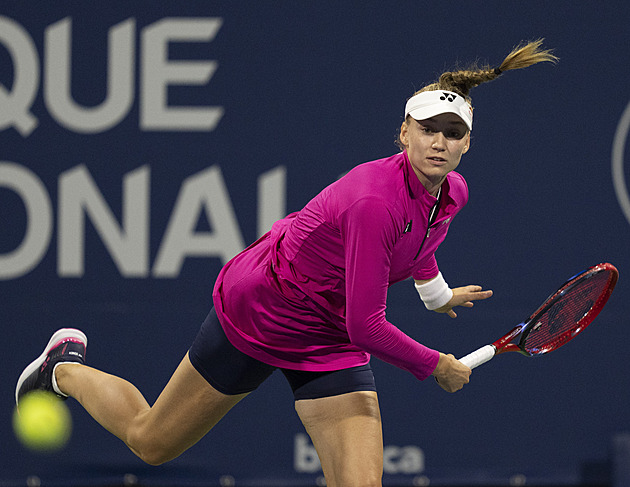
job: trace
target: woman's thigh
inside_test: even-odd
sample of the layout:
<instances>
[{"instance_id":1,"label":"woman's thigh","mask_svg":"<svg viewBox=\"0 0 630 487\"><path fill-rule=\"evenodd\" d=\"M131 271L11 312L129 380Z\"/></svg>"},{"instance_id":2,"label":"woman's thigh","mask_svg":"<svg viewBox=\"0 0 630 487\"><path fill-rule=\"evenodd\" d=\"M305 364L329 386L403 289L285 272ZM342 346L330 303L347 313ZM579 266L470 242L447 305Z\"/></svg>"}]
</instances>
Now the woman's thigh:
<instances>
[{"instance_id":1,"label":"woman's thigh","mask_svg":"<svg viewBox=\"0 0 630 487\"><path fill-rule=\"evenodd\" d=\"M296 401L295 407L318 453L327 482L328 487L345 486L343 487L360 486L364 487L381 485L383 462L383 446L381 421L377 393L370 391L360 391L328 397Z\"/></svg>"},{"instance_id":2,"label":"woman's thigh","mask_svg":"<svg viewBox=\"0 0 630 487\"><path fill-rule=\"evenodd\" d=\"M187 354L152 407L140 415L136 422L128 445L147 462L153 464L159 464L174 458L196 443L215 426L225 414L247 394L227 395L215 389L192 365Z\"/></svg>"}]
</instances>

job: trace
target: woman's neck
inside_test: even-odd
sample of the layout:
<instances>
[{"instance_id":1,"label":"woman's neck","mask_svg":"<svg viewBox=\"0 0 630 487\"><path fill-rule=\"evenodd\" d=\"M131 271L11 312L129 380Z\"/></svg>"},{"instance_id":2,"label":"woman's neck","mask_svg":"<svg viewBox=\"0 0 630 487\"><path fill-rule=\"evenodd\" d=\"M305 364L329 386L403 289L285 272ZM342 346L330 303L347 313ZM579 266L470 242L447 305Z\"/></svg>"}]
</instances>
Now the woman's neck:
<instances>
[{"instance_id":1,"label":"woman's neck","mask_svg":"<svg viewBox=\"0 0 630 487\"><path fill-rule=\"evenodd\" d=\"M421 183L430 195L436 197L440 188L442 184L446 178L446 176L441 177L437 178L430 178L423 174L418 172L414 167L414 172Z\"/></svg>"}]
</instances>

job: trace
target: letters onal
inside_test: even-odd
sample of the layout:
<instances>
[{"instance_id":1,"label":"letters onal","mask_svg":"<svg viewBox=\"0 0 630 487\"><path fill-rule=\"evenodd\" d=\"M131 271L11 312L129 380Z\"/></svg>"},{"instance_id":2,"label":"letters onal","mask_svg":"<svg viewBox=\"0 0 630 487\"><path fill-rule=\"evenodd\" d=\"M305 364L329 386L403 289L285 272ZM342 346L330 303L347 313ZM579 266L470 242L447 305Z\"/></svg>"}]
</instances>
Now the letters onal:
<instances>
[{"instance_id":1,"label":"letters onal","mask_svg":"<svg viewBox=\"0 0 630 487\"><path fill-rule=\"evenodd\" d=\"M123 277L136 277L177 278L187 256L220 258L223 264L245 247L244 240L219 166L213 166L189 177L182 182L153 266L149 271L150 233L150 167L145 165L125 175L123 183L121 223L117 220L85 165L79 165L61 174L58 181L57 272L59 277L82 277L85 271L85 220L89 218ZM26 230L20 244L8 253L0 254L0 280L18 278L33 270L47 253L53 231L53 206L45 186L36 174L22 165L0 160L0 189L8 189L20 197L26 209ZM282 165L258 176L257 231L260 236L270 229L273 222L285 216L286 196L286 170ZM212 228L208 231L196 231L199 218L204 212Z\"/></svg>"}]
</instances>

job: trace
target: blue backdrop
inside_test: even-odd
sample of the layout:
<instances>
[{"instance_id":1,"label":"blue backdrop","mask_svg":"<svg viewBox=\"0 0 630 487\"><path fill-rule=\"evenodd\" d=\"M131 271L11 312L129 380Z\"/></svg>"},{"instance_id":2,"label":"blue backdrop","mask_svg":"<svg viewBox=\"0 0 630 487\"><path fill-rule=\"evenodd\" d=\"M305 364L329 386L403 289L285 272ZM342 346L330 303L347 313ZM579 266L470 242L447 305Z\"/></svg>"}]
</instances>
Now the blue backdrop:
<instances>
[{"instance_id":1,"label":"blue backdrop","mask_svg":"<svg viewBox=\"0 0 630 487\"><path fill-rule=\"evenodd\" d=\"M560 351L538 360L506 355L476 370L468 387L453 396L383 362L373 361L382 407L385 444L385 484L411 485L513 482L575 484L609 479L612 438L630 430L626 341L630 339L627 315L630 226L630 152L626 138L630 123L628 2L597 3L556 1L450 3L410 1L228 2L193 0L165 2L130 0L123 2L5 2L0 9L0 292L2 337L0 423L0 485L14 485L36 475L47 485L87 485L124 480L158 485L290 485L314 485L321 474L310 443L294 412L290 390L276 375L232 411L207 437L175 461L160 467L145 466L70 400L75 427L70 444L61 453L44 456L25 451L14 438L10 426L15 381L24 365L37 356L55 328L80 326L89 336L88 362L132 381L153 401L186 351L211 305L212 284L222 264L287 212L297 210L325 186L358 163L391 155L407 97L446 69L476 60L497 65L518 42L542 37L562 61L513 72L474 90L475 124L472 147L459 166L470 187L470 200L437 254L441 269L451 286L479 283L495 291L495 296L452 319L425 311L409 281L390 288L388 319L424 344L460 356L494 339L522 320L568 276L604 260L616 264L622 277L608 306L585 334Z\"/></svg>"}]
</instances>

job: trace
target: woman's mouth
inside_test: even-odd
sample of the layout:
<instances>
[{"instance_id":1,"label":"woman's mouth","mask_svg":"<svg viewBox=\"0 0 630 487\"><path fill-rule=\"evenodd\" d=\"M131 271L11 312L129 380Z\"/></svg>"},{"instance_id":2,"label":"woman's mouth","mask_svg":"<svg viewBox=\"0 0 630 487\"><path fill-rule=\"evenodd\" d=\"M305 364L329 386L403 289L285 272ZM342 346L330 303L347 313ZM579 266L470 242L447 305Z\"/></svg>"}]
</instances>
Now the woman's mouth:
<instances>
[{"instance_id":1,"label":"woman's mouth","mask_svg":"<svg viewBox=\"0 0 630 487\"><path fill-rule=\"evenodd\" d=\"M447 160L443 158L439 157L428 157L427 159L434 165L443 165L447 163Z\"/></svg>"}]
</instances>

